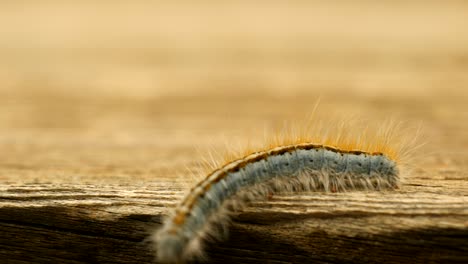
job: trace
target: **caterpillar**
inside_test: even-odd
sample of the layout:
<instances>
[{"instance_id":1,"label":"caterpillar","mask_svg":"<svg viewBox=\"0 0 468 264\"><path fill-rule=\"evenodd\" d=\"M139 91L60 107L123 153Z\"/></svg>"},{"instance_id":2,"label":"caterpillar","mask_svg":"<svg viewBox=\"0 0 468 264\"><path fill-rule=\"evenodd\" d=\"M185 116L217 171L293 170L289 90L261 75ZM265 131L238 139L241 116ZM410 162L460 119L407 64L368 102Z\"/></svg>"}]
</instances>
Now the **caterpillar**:
<instances>
[{"instance_id":1,"label":"caterpillar","mask_svg":"<svg viewBox=\"0 0 468 264\"><path fill-rule=\"evenodd\" d=\"M387 128L379 130L372 136L366 129L360 131L354 139L345 126L341 126L334 139L329 136L322 137L322 143L318 143L306 136L278 140L262 150L251 151L239 158L230 158L222 166L215 168L203 179L196 184L173 211L153 237L158 261L169 263L180 262L203 257L202 242L208 237L216 237L218 232L214 226L219 225L225 228L230 212L235 211L246 203L255 199L267 197L270 193L301 191L320 191L331 192L351 190L378 190L399 188L401 175L399 165L402 156L408 153L406 146L413 145L400 137L397 144L393 139L398 125L390 122ZM368 143L364 140L375 140Z\"/></svg>"}]
</instances>

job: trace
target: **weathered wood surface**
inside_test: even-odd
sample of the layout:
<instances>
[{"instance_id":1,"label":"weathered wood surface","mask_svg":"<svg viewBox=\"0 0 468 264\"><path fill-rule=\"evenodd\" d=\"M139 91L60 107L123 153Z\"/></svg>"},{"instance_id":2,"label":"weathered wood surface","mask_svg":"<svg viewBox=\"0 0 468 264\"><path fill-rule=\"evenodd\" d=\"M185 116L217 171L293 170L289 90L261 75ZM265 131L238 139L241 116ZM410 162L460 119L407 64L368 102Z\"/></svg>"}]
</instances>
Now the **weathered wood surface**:
<instances>
[{"instance_id":1,"label":"weathered wood surface","mask_svg":"<svg viewBox=\"0 0 468 264\"><path fill-rule=\"evenodd\" d=\"M292 262L341 263L383 262L388 263L466 263L468 259L468 197L455 184L439 181L427 182L421 179L419 183L405 185L397 192L328 194L321 193L281 196L274 196L270 201L258 203L235 217L227 240L208 244L207 249L210 262L253 263L259 262L284 263ZM135 263L150 262L153 258L149 243L145 243L149 235L160 225L163 212L180 198L180 192L164 183L138 188L129 186L73 185L35 184L16 186L1 186L0 205L0 256L9 263L50 262L85 263L93 262L106 263Z\"/></svg>"},{"instance_id":2,"label":"weathered wood surface","mask_svg":"<svg viewBox=\"0 0 468 264\"><path fill-rule=\"evenodd\" d=\"M467 4L463 1L174 1L0 1L0 263L148 263L154 259L147 238L161 223L161 219L182 194L182 183L189 178L184 168L196 174L200 169L199 161L210 160L208 149L219 151L263 137L284 121L300 119L309 114L320 96L319 112L327 118L332 115L359 117L374 125L392 117L414 125L422 122L422 141L427 143L416 155L405 181L399 190L388 192L312 193L274 196L271 200L257 203L235 216L227 239L207 244L207 256L211 262L236 263L468 263L468 33L466 25Z\"/></svg>"}]
</instances>

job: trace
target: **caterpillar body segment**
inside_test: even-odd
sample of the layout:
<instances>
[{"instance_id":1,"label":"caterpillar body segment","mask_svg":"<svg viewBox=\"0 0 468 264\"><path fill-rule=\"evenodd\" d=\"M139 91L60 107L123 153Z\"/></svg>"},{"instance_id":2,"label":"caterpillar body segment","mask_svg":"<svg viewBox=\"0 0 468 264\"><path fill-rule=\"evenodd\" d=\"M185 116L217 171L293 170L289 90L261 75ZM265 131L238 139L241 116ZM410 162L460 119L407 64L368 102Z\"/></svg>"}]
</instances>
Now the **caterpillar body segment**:
<instances>
[{"instance_id":1,"label":"caterpillar body segment","mask_svg":"<svg viewBox=\"0 0 468 264\"><path fill-rule=\"evenodd\" d=\"M179 262L203 255L202 246L203 239L217 235L217 229L212 227L216 223L226 223L229 215L229 209L259 197L266 197L268 193L275 192L308 191L339 191L361 189L367 190L393 188L397 187L399 183L399 172L396 162L381 152L368 152L357 150L344 150L329 146L309 143L302 143L275 147L269 150L256 152L228 163L212 172L192 188L190 192L175 209L172 215L168 217L163 226L155 235L157 260L164 262Z\"/></svg>"}]
</instances>

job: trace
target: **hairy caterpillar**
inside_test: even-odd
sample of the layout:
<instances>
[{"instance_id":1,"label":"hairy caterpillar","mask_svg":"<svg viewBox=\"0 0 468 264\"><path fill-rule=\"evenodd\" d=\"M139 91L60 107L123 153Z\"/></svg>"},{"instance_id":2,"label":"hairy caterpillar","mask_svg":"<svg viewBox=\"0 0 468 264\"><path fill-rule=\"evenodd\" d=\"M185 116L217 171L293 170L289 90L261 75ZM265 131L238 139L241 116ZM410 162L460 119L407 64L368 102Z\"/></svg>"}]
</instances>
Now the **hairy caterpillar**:
<instances>
[{"instance_id":1,"label":"hairy caterpillar","mask_svg":"<svg viewBox=\"0 0 468 264\"><path fill-rule=\"evenodd\" d=\"M155 233L156 252L158 260L164 262L179 262L203 255L202 242L206 237L217 235L213 224L223 224L231 211L243 204L254 199L264 197L274 192L309 191L320 191L371 190L392 189L398 187L401 176L399 166L402 157L408 153L408 146L414 145L414 139L412 143L394 135L398 125L389 122L387 128L378 130L372 134L365 128L355 135L343 125L339 127L338 132L333 138L328 134L322 137L320 142L317 138L310 139L306 136L282 139L259 151L252 151L240 158L229 159L225 164L215 169L193 187L187 195L166 220L162 228Z\"/></svg>"}]
</instances>

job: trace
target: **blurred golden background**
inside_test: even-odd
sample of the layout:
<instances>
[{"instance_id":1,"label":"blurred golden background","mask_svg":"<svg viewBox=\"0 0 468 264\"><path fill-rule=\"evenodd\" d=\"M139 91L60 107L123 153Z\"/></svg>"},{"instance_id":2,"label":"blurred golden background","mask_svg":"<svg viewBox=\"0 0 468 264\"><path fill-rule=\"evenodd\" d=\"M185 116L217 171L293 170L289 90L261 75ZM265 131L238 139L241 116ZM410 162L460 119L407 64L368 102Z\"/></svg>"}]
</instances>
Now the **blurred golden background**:
<instances>
[{"instance_id":1,"label":"blurred golden background","mask_svg":"<svg viewBox=\"0 0 468 264\"><path fill-rule=\"evenodd\" d=\"M212 0L192 1L94 1L24 0L0 2L0 181L4 183L51 182L120 182L136 184L173 178L180 167L195 167L200 158L196 150L211 146L222 148L225 142L264 134L264 128L309 114L320 97L319 112L361 116L374 124L391 117L401 118L412 123L422 122L432 155L425 167L435 172L437 177L466 181L468 136L468 4L464 1L372 1L368 0L336 1L216 1Z\"/></svg>"}]
</instances>

